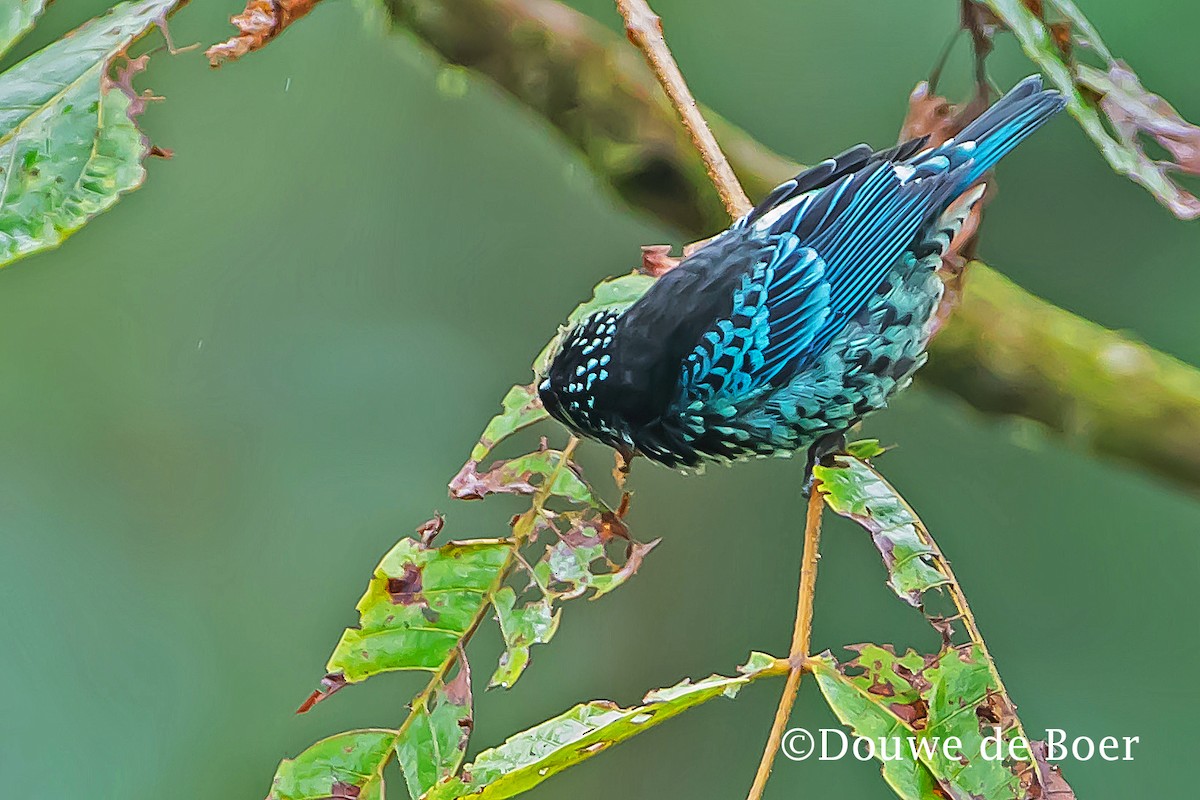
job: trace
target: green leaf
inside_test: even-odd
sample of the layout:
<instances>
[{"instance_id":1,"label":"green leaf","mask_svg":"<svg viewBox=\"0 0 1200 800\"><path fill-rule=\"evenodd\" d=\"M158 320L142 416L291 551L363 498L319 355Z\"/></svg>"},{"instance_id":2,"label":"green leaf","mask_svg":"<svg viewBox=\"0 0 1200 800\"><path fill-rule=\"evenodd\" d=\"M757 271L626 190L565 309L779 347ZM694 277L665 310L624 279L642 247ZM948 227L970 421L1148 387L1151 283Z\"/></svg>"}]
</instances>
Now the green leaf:
<instances>
[{"instance_id":1,"label":"green leaf","mask_svg":"<svg viewBox=\"0 0 1200 800\"><path fill-rule=\"evenodd\" d=\"M883 447L878 439L864 439L849 443L846 447L846 453L862 461L866 461L883 454L887 451L887 448Z\"/></svg>"},{"instance_id":2,"label":"green leaf","mask_svg":"<svg viewBox=\"0 0 1200 800\"><path fill-rule=\"evenodd\" d=\"M395 730L366 729L341 733L315 743L295 758L283 760L277 770L267 800L332 800L336 798L354 798L358 800L384 800L384 786L382 772L398 735Z\"/></svg>"},{"instance_id":3,"label":"green leaf","mask_svg":"<svg viewBox=\"0 0 1200 800\"><path fill-rule=\"evenodd\" d=\"M516 594L511 588L505 587L495 594L493 604L505 643L505 652L501 655L499 665L489 681L489 687L500 686L511 688L529 663L531 645L548 643L557 631L560 615L552 606L551 600L545 597L535 602L528 603L520 607L516 607Z\"/></svg>"},{"instance_id":4,"label":"green leaf","mask_svg":"<svg viewBox=\"0 0 1200 800\"><path fill-rule=\"evenodd\" d=\"M122 4L19 63L0 76L0 232L0 267L29 254L56 246L91 219L114 204L120 194L140 186L145 174L142 161L149 151L147 143L133 121L145 101L135 96L130 84L131 76L144 65L144 58L130 62L115 80L108 75L114 61L132 42L144 34L174 6L177 0L144 0Z\"/></svg>"},{"instance_id":5,"label":"green leaf","mask_svg":"<svg viewBox=\"0 0 1200 800\"><path fill-rule=\"evenodd\" d=\"M1018 39L1025 53L1063 94L1067 101L1067 109L1097 146L1112 168L1145 188L1180 219L1200 218L1200 200L1185 191L1171 179L1167 168L1148 156L1132 137L1114 138L1106 128L1098 109L1079 90L1079 64L1067 62L1046 25L1023 0L982 0ZM1067 0L1052 1L1084 36L1089 46L1095 31L1075 5ZM1088 67L1085 74L1093 76L1104 74ZM1078 34L1073 34L1076 44L1081 44ZM1108 54L1101 42L1101 54ZM1109 66L1124 66L1116 61Z\"/></svg>"},{"instance_id":6,"label":"green leaf","mask_svg":"<svg viewBox=\"0 0 1200 800\"><path fill-rule=\"evenodd\" d=\"M437 686L427 699L417 707L396 743L396 752L412 798L419 798L437 783L452 776L462 763L473 727L470 670L464 656L460 654L458 676L447 684Z\"/></svg>"},{"instance_id":7,"label":"green leaf","mask_svg":"<svg viewBox=\"0 0 1200 800\"><path fill-rule=\"evenodd\" d=\"M658 544L658 540L642 543L629 539L622 520L610 511L586 508L557 513L542 520L555 536L555 541L546 547L540 559L529 568L529 574L541 595L537 600L518 605L516 593L506 587L495 594L493 601L507 647L489 685L511 688L528 664L532 645L548 643L557 631L559 620L558 603L580 597L591 590L591 599L595 599L619 587L637 572L647 554ZM615 560L608 555L605 542L624 543L624 553Z\"/></svg>"},{"instance_id":8,"label":"green leaf","mask_svg":"<svg viewBox=\"0 0 1200 800\"><path fill-rule=\"evenodd\" d=\"M786 665L780 669L772 657L755 652L737 677L713 676L695 683L685 681L675 686L650 692L639 706L624 709L608 701L596 701L576 706L563 714L513 736L499 747L481 752L472 763L463 769L460 776L438 785L427 795L428 800L446 800L463 797L497 800L514 796L532 788L551 776L599 753L687 710L719 696L733 697L741 687L763 676L786 672Z\"/></svg>"},{"instance_id":9,"label":"green leaf","mask_svg":"<svg viewBox=\"0 0 1200 800\"><path fill-rule=\"evenodd\" d=\"M911 651L899 656L889 647L861 645L856 658L842 666L828 653L810 660L810 667L831 710L858 736L874 741L874 755L881 760L884 779L904 800L931 800L944 797L976 797L991 800L1024 797L1037 772L1028 744L1019 739L1015 713L994 679L985 655L973 644L944 650L938 656L924 657ZM998 737L989 743L985 737Z\"/></svg>"},{"instance_id":10,"label":"green leaf","mask_svg":"<svg viewBox=\"0 0 1200 800\"><path fill-rule=\"evenodd\" d=\"M327 672L354 683L383 672L398 670L438 670L484 610L488 594L496 587L513 553L509 540L486 539L450 543L438 548L426 548L414 539L402 539L380 562L366 591L356 607L360 614L360 626L346 629L327 665Z\"/></svg>"},{"instance_id":11,"label":"green leaf","mask_svg":"<svg viewBox=\"0 0 1200 800\"><path fill-rule=\"evenodd\" d=\"M483 434L479 438L479 442L470 453L470 459L477 464L485 459L496 444L524 428L546 419L547 415L538 398L538 390L531 384L527 386L514 386L504 398L502 405L503 410L488 422Z\"/></svg>"},{"instance_id":12,"label":"green leaf","mask_svg":"<svg viewBox=\"0 0 1200 800\"><path fill-rule=\"evenodd\" d=\"M5 54L33 28L34 24L46 6L46 0L5 0L0 6L0 56Z\"/></svg>"},{"instance_id":13,"label":"green leaf","mask_svg":"<svg viewBox=\"0 0 1200 800\"><path fill-rule=\"evenodd\" d=\"M821 483L820 489L829 508L837 514L855 521L869 532L888 572L888 584L898 596L914 607L921 607L923 593L932 588L950 583L951 579L924 525L895 489L867 464L854 457L843 456L835 467L815 466L814 475Z\"/></svg>"},{"instance_id":14,"label":"green leaf","mask_svg":"<svg viewBox=\"0 0 1200 800\"><path fill-rule=\"evenodd\" d=\"M540 404L535 387L531 385L519 385L511 387L502 402L502 411L489 422L475 447L471 451L470 460L477 464L483 460L498 443L514 433L546 418L548 415Z\"/></svg>"}]
</instances>

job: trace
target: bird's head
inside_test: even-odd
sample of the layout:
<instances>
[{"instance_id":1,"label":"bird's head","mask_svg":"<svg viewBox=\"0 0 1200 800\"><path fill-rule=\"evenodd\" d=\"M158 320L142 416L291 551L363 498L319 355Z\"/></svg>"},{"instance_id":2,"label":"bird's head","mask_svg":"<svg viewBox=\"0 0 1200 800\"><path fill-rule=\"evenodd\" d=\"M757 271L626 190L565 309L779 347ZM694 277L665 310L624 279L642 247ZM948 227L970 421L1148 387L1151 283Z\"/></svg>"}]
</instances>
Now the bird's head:
<instances>
[{"instance_id":1,"label":"bird's head","mask_svg":"<svg viewBox=\"0 0 1200 800\"><path fill-rule=\"evenodd\" d=\"M620 311L602 310L589 315L564 332L550 349L537 383L539 398L549 414L575 431L604 441L615 434L603 418L597 398L604 394L612 359L611 348Z\"/></svg>"}]
</instances>

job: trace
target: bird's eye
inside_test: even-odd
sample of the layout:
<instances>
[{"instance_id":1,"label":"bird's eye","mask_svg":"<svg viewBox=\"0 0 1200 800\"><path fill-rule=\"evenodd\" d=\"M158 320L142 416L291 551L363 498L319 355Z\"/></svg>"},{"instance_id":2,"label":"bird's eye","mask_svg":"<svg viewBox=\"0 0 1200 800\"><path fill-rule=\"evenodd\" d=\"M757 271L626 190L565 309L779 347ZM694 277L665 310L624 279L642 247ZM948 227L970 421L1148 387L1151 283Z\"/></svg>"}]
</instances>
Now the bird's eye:
<instances>
[{"instance_id":1,"label":"bird's eye","mask_svg":"<svg viewBox=\"0 0 1200 800\"><path fill-rule=\"evenodd\" d=\"M551 384L550 379L546 378L540 383L538 388L540 392L546 392L550 390Z\"/></svg>"}]
</instances>

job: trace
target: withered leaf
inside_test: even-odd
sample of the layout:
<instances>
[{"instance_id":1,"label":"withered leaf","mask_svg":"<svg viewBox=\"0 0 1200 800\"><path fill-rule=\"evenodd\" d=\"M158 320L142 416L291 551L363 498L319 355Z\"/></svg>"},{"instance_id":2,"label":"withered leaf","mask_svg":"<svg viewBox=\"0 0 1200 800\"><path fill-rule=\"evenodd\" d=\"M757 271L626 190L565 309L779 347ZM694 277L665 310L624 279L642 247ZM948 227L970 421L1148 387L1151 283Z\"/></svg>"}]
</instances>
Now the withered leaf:
<instances>
[{"instance_id":1,"label":"withered leaf","mask_svg":"<svg viewBox=\"0 0 1200 800\"><path fill-rule=\"evenodd\" d=\"M667 272L675 268L683 259L669 255L672 249L670 245L642 245L642 273L656 277L660 277Z\"/></svg>"},{"instance_id":2,"label":"withered leaf","mask_svg":"<svg viewBox=\"0 0 1200 800\"><path fill-rule=\"evenodd\" d=\"M244 10L229 19L240 33L224 42L210 46L205 53L212 67L218 67L227 61L234 60L263 47L278 36L289 26L312 10L319 0L249 0Z\"/></svg>"},{"instance_id":3,"label":"withered leaf","mask_svg":"<svg viewBox=\"0 0 1200 800\"><path fill-rule=\"evenodd\" d=\"M886 759L876 750L886 780L899 796L907 798L951 797L1006 798L1053 797L1045 792L1056 785L1049 777L1040 778L1031 760L989 758L982 750L986 737L1001 736L1005 753L1011 752L1008 743L1021 733L1012 708L996 681L984 652L974 643L946 649L930 657L910 650L899 656L891 647L868 644L855 647L857 657L843 664L826 651L807 663L833 712L857 735L875 740L897 738L897 745L888 745ZM915 750L908 742L944 742L953 736L962 744L957 753L935 747Z\"/></svg>"}]
</instances>

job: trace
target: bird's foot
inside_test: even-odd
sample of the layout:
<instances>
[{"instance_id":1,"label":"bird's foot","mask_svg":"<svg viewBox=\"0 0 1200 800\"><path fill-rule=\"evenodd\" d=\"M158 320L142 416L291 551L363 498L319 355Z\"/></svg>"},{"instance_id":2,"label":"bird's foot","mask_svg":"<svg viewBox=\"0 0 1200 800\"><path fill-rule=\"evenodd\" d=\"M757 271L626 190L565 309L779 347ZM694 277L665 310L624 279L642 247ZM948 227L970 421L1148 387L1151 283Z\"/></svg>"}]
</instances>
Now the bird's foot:
<instances>
[{"instance_id":1,"label":"bird's foot","mask_svg":"<svg viewBox=\"0 0 1200 800\"><path fill-rule=\"evenodd\" d=\"M831 467L833 458L845 452L847 443L844 430L831 433L826 434L816 440L809 448L806 461L804 482L802 488L802 494L806 499L810 497L815 481L814 468L819 464Z\"/></svg>"}]
</instances>

